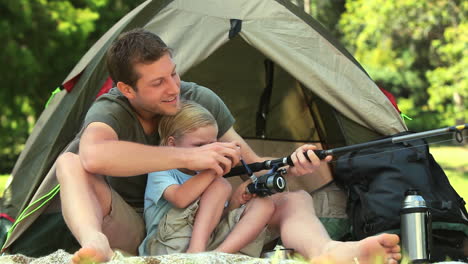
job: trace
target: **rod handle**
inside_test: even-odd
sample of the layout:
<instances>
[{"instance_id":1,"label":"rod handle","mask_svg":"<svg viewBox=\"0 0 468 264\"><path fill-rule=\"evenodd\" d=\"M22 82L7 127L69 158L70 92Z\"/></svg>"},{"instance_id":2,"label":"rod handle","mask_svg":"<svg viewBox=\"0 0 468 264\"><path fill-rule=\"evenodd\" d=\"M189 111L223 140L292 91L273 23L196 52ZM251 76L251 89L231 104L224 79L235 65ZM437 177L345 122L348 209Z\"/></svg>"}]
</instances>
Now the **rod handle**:
<instances>
[{"instance_id":1,"label":"rod handle","mask_svg":"<svg viewBox=\"0 0 468 264\"><path fill-rule=\"evenodd\" d=\"M317 157L321 160L325 159L328 154L327 154L325 150L313 150L313 151ZM287 158L287 164L291 166L295 166L294 165L292 161L291 156L290 154ZM307 151L304 151L303 153L306 158L310 163L311 161L307 154Z\"/></svg>"}]
</instances>

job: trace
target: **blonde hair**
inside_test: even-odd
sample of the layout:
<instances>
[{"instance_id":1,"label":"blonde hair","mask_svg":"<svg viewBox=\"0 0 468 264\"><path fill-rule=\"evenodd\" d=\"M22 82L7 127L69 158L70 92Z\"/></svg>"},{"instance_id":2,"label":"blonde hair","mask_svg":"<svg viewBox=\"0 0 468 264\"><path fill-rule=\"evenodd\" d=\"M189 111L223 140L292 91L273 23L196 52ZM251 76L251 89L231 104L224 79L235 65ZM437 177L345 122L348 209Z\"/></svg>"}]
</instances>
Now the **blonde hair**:
<instances>
[{"instance_id":1,"label":"blonde hair","mask_svg":"<svg viewBox=\"0 0 468 264\"><path fill-rule=\"evenodd\" d=\"M167 146L169 137L171 136L178 139L184 135L191 132L196 130L196 129L210 125L217 125L216 121L212 114L206 109L202 106L192 101L181 101L181 108L175 115L169 116L164 116L160 119L159 124L158 131L161 139L160 144L162 146Z\"/></svg>"}]
</instances>

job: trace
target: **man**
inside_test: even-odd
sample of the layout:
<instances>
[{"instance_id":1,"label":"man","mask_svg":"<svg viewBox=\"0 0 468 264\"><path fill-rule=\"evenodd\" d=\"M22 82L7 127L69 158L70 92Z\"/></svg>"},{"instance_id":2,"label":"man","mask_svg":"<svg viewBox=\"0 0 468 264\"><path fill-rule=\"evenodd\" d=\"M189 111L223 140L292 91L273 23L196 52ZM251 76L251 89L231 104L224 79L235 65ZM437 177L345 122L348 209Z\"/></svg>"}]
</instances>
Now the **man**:
<instances>
[{"instance_id":1,"label":"man","mask_svg":"<svg viewBox=\"0 0 468 264\"><path fill-rule=\"evenodd\" d=\"M241 157L249 163L262 161L232 127L234 120L224 103L211 91L192 83L181 82L172 59L170 48L157 36L140 28L122 35L109 49L107 59L109 72L117 87L97 100L87 114L80 137L79 154L65 153L57 160L57 176L61 186L62 211L67 224L82 247L72 258L75 263L87 261L108 261L113 254L111 247L134 253L145 234L144 225L140 214L143 207L143 196L147 172L184 168L196 171L210 169L220 176L226 173L239 162ZM303 192L273 194L276 210L269 224L273 231L279 231L284 245L313 260L333 260L345 263L358 257L360 263L366 263L375 255L382 257L389 263L395 263L401 258L397 236L385 234L357 242L347 243L332 241L316 216L310 195ZM219 129L218 136L219 142L196 148L178 148L158 147L157 122L162 115L174 115L178 110L181 97L198 102L210 111L216 119ZM304 144L291 155L295 167L289 168L289 175L301 175L312 172L321 164L313 152L314 146ZM310 161L303 155L306 150ZM332 158L327 156L325 162Z\"/></svg>"}]
</instances>

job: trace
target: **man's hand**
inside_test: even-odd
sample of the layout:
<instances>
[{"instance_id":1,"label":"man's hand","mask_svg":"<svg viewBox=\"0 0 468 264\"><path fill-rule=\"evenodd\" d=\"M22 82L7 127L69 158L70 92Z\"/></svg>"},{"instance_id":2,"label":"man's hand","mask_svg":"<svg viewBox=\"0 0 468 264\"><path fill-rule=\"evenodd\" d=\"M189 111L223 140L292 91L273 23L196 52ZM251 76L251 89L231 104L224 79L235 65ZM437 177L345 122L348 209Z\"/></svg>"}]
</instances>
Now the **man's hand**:
<instances>
[{"instance_id":1,"label":"man's hand","mask_svg":"<svg viewBox=\"0 0 468 264\"><path fill-rule=\"evenodd\" d=\"M217 176L221 176L229 172L232 167L239 163L241 152L237 142L216 142L199 147L193 148L188 148L184 149L184 153L186 164L186 168L196 171L199 171L209 169L214 170Z\"/></svg>"},{"instance_id":2,"label":"man's hand","mask_svg":"<svg viewBox=\"0 0 468 264\"><path fill-rule=\"evenodd\" d=\"M300 176L311 173L318 169L321 163L320 159L316 155L313 151L317 149L317 147L313 145L306 144L298 148L295 152L291 154L291 159L293 162L294 166L290 166L288 169L288 176ZM327 162L331 161L332 157L328 156L322 161ZM307 158L304 154L306 151L310 161Z\"/></svg>"}]
</instances>

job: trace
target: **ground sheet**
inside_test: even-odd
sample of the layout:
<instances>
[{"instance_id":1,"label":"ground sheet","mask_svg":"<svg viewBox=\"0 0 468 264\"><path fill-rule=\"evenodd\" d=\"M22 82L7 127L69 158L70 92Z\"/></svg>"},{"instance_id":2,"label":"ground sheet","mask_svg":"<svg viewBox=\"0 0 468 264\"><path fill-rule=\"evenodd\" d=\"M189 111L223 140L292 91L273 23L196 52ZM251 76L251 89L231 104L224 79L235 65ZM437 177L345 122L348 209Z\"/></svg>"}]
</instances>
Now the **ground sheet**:
<instances>
[{"instance_id":1,"label":"ground sheet","mask_svg":"<svg viewBox=\"0 0 468 264\"><path fill-rule=\"evenodd\" d=\"M159 256L145 257L126 257L121 254L117 253L109 263L110 264L164 264L199 264L216 264L263 264L296 264L305 263L300 261L287 259L280 259L274 256L268 259L256 258L240 255L222 253L212 252L205 252L207 253L191 254L175 254ZM21 255L12 255L0 256L0 264L66 264L70 263L71 255L63 250L59 250L47 256L36 258L32 258Z\"/></svg>"}]
</instances>

